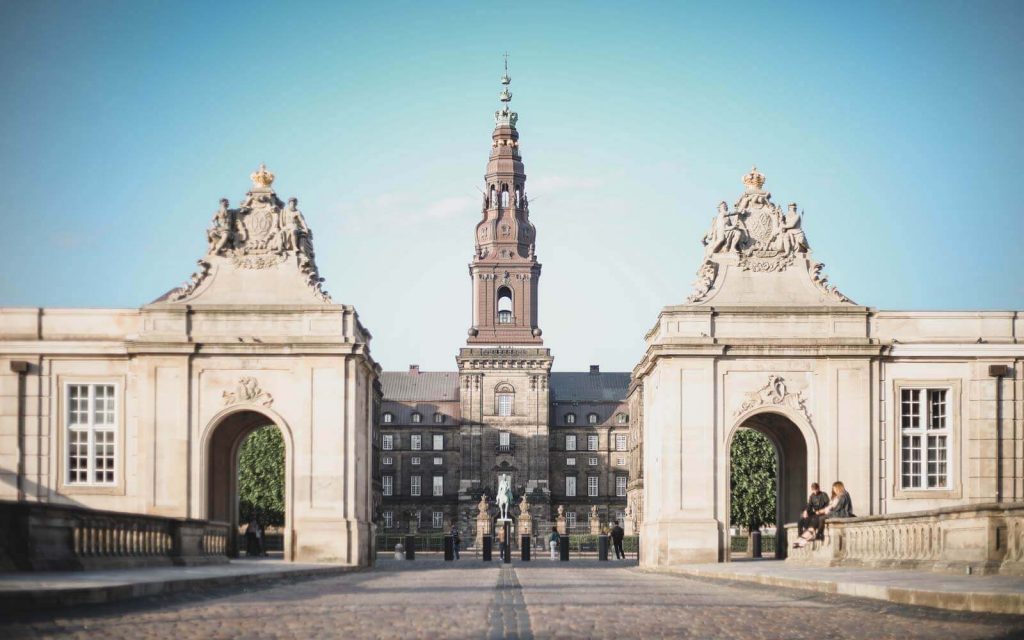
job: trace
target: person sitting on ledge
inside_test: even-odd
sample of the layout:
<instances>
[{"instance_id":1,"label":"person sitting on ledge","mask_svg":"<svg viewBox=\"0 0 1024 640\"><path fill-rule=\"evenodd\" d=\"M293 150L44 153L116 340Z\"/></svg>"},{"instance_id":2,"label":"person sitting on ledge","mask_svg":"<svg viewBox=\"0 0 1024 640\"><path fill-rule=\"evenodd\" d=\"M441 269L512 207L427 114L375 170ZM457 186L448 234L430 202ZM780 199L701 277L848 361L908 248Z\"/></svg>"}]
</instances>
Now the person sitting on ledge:
<instances>
[{"instance_id":1,"label":"person sitting on ledge","mask_svg":"<svg viewBox=\"0 0 1024 640\"><path fill-rule=\"evenodd\" d=\"M821 492L819 483L813 482L810 486L811 490L805 510L802 512L800 520L798 522L798 535L802 535L805 530L809 527L816 513L827 506L829 502L829 496L822 491Z\"/></svg>"},{"instance_id":2,"label":"person sitting on ledge","mask_svg":"<svg viewBox=\"0 0 1024 640\"><path fill-rule=\"evenodd\" d=\"M814 512L813 517L810 517L806 528L798 539L793 545L794 548L801 548L816 537L819 531L823 531L824 526L827 518L848 518L855 517L852 510L852 500L841 481L835 481L832 486L832 499L825 507Z\"/></svg>"}]
</instances>

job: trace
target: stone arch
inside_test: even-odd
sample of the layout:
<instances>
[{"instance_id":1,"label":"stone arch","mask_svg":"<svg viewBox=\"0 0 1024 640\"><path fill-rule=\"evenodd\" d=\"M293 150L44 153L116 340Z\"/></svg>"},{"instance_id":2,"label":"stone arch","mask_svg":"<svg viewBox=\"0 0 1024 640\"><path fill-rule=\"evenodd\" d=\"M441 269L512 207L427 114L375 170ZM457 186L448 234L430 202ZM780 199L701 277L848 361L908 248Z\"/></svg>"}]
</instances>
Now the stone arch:
<instances>
[{"instance_id":1,"label":"stone arch","mask_svg":"<svg viewBox=\"0 0 1024 640\"><path fill-rule=\"evenodd\" d=\"M804 416L786 407L773 405L753 409L737 416L727 434L724 449L724 469L725 489L724 528L721 555L727 558L730 550L729 530L731 514L731 448L734 436L739 429L744 428L755 430L767 437L775 449L776 457L776 530L777 534L776 557L786 558L785 523L796 521L805 505L809 482L818 480L819 464L819 445L817 435L810 423Z\"/></svg>"},{"instance_id":2,"label":"stone arch","mask_svg":"<svg viewBox=\"0 0 1024 640\"><path fill-rule=\"evenodd\" d=\"M240 446L251 433L262 426L273 425L280 431L285 446L285 496L284 559L289 562L294 556L293 539L294 517L294 441L292 431L287 422L277 413L265 406L251 403L241 403L223 409L209 420L201 435L199 473L200 477L199 506L200 517L227 522L233 526L232 531L236 531L238 526L238 470ZM229 538L229 555L236 556L238 552L235 535Z\"/></svg>"}]
</instances>

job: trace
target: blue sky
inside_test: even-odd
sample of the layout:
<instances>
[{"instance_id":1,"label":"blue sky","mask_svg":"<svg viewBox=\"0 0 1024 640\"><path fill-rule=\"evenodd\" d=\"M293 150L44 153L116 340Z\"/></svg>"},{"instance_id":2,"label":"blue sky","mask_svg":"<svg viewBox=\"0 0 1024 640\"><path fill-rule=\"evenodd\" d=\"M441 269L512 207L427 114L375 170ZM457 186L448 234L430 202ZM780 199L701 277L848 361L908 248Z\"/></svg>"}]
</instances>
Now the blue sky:
<instances>
[{"instance_id":1,"label":"blue sky","mask_svg":"<svg viewBox=\"0 0 1024 640\"><path fill-rule=\"evenodd\" d=\"M276 173L279 196L296 196L315 234L318 262L334 300L355 305L374 337L372 352L385 368L451 369L470 322L469 262L504 53L507 49L541 264L540 323L558 369L631 369L661 306L683 302L700 261L702 236L720 200L735 201L752 163L764 173L777 203L799 202L809 242L833 283L857 302L883 309L1024 309L1021 173L1024 168L1024 17L1015 2L823 3L506 3L20 2L0 0L0 184L3 188L0 306L138 307L185 280L205 250L205 228L221 196L237 205L260 161Z\"/></svg>"}]
</instances>

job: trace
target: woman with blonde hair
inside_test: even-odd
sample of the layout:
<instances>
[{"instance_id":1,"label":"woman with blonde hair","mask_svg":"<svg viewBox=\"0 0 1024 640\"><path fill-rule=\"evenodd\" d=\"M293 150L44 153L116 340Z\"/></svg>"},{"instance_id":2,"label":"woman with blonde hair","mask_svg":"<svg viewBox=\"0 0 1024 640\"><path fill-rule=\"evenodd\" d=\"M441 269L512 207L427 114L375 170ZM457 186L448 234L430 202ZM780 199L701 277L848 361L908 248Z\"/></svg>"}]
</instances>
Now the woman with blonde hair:
<instances>
[{"instance_id":1,"label":"woman with blonde hair","mask_svg":"<svg viewBox=\"0 0 1024 640\"><path fill-rule=\"evenodd\" d=\"M844 485L841 481L835 481L832 486L830 502L823 508L818 510L813 514L809 514L809 521L808 526L798 540L793 543L794 548L799 548L804 546L810 541L814 539L817 534L823 528L827 518L850 518L855 516L852 510L852 500Z\"/></svg>"}]
</instances>

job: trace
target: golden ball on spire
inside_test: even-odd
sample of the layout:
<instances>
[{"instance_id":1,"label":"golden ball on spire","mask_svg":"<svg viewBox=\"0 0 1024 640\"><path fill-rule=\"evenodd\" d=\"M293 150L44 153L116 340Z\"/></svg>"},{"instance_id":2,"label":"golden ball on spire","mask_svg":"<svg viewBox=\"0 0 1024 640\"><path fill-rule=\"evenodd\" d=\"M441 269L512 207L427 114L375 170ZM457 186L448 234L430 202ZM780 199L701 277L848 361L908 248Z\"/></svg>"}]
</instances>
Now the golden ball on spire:
<instances>
[{"instance_id":1,"label":"golden ball on spire","mask_svg":"<svg viewBox=\"0 0 1024 640\"><path fill-rule=\"evenodd\" d=\"M261 163L260 167L256 172L252 173L250 177L254 186L258 188L266 188L271 186L275 178L274 174L266 170L265 164Z\"/></svg>"}]
</instances>

